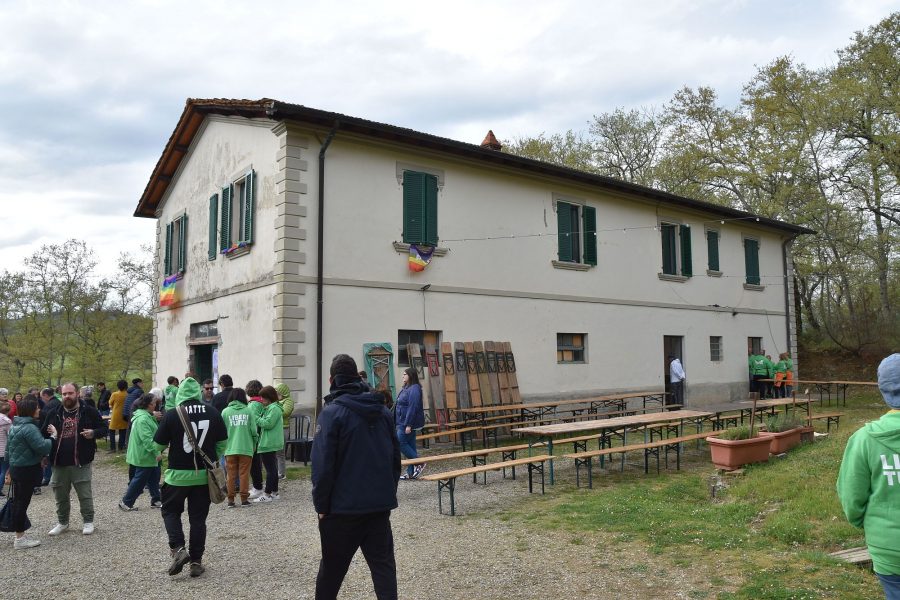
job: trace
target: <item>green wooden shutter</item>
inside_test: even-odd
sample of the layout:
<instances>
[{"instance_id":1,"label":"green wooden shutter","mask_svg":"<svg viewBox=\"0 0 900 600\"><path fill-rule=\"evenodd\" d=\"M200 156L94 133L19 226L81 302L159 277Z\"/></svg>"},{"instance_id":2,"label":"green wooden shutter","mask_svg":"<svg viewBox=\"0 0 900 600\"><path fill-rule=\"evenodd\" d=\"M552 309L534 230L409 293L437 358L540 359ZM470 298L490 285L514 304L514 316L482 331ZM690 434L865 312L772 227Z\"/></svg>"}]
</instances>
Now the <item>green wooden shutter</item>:
<instances>
[{"instance_id":1,"label":"green wooden shutter","mask_svg":"<svg viewBox=\"0 0 900 600\"><path fill-rule=\"evenodd\" d=\"M424 201L426 182L424 173L409 171L404 171L403 178L403 242L411 244L425 242L425 205Z\"/></svg>"},{"instance_id":2,"label":"green wooden shutter","mask_svg":"<svg viewBox=\"0 0 900 600\"><path fill-rule=\"evenodd\" d=\"M691 277L692 275L691 233L689 225L687 225L680 225L681 257L681 272L682 276Z\"/></svg>"},{"instance_id":3,"label":"green wooden shutter","mask_svg":"<svg viewBox=\"0 0 900 600\"><path fill-rule=\"evenodd\" d=\"M169 276L172 272L171 238L172 238L173 223L166 223L166 229L164 247L164 276Z\"/></svg>"},{"instance_id":4,"label":"green wooden shutter","mask_svg":"<svg viewBox=\"0 0 900 600\"><path fill-rule=\"evenodd\" d=\"M245 181L244 221L243 225L244 231L243 241L249 244L252 243L253 237L254 206L255 202L254 186L255 180L254 172L251 170L247 175Z\"/></svg>"},{"instance_id":5,"label":"green wooden shutter","mask_svg":"<svg viewBox=\"0 0 900 600\"><path fill-rule=\"evenodd\" d=\"M188 226L188 217L186 213L179 221L179 237L178 260L178 273L184 273L186 269L187 249L187 242L186 242Z\"/></svg>"},{"instance_id":6,"label":"green wooden shutter","mask_svg":"<svg viewBox=\"0 0 900 600\"><path fill-rule=\"evenodd\" d=\"M707 230L708 262L708 268L712 271L719 271L719 245L718 232L713 230Z\"/></svg>"},{"instance_id":7,"label":"green wooden shutter","mask_svg":"<svg viewBox=\"0 0 900 600\"><path fill-rule=\"evenodd\" d=\"M231 245L231 222L232 186L230 185L223 188L221 194L222 201L221 212L220 243L220 250L227 250Z\"/></svg>"},{"instance_id":8,"label":"green wooden shutter","mask_svg":"<svg viewBox=\"0 0 900 600\"><path fill-rule=\"evenodd\" d=\"M572 251L571 234L572 234L571 205L561 202L557 202L558 243L559 262L570 262L574 260Z\"/></svg>"},{"instance_id":9,"label":"green wooden shutter","mask_svg":"<svg viewBox=\"0 0 900 600\"><path fill-rule=\"evenodd\" d=\"M596 211L595 207L584 206L582 209L582 224L583 246L583 263L591 265L597 265L597 234Z\"/></svg>"},{"instance_id":10,"label":"green wooden shutter","mask_svg":"<svg viewBox=\"0 0 900 600\"><path fill-rule=\"evenodd\" d=\"M754 285L760 285L759 265L758 246L758 241L751 239L745 239L744 242L745 257L746 283Z\"/></svg>"},{"instance_id":11,"label":"green wooden shutter","mask_svg":"<svg viewBox=\"0 0 900 600\"><path fill-rule=\"evenodd\" d=\"M675 275L677 271L675 237L675 225L663 223L660 228L661 232L662 250L662 268L664 274Z\"/></svg>"},{"instance_id":12,"label":"green wooden shutter","mask_svg":"<svg viewBox=\"0 0 900 600\"><path fill-rule=\"evenodd\" d=\"M424 191L424 199L425 231L424 240L428 245L436 247L438 240L438 206L437 202L438 190L438 185L437 176L426 174L424 178L425 182Z\"/></svg>"},{"instance_id":13,"label":"green wooden shutter","mask_svg":"<svg viewBox=\"0 0 900 600\"><path fill-rule=\"evenodd\" d=\"M218 208L218 194L215 194L209 198L209 220L208 243L208 260L216 260L218 252L217 243Z\"/></svg>"}]
</instances>

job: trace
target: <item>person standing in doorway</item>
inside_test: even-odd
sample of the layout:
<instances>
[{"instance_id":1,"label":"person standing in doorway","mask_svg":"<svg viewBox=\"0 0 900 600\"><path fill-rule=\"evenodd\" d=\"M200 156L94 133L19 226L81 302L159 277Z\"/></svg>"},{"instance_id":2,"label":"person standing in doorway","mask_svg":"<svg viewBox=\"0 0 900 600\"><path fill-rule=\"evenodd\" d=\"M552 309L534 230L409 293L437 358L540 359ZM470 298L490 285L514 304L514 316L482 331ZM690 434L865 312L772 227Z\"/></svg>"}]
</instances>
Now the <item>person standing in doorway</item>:
<instances>
[{"instance_id":1,"label":"person standing in doorway","mask_svg":"<svg viewBox=\"0 0 900 600\"><path fill-rule=\"evenodd\" d=\"M390 412L360 379L355 361L347 354L339 354L333 359L330 369L330 393L324 408L318 417L312 452L312 496L318 519L322 555L316 581L315 600L331 600L336 599L353 556L360 548L370 569L376 597L380 600L396 600L398 596L394 546L390 520L390 512L398 506L396 493L400 470L400 450Z\"/></svg>"},{"instance_id":2,"label":"person standing in doorway","mask_svg":"<svg viewBox=\"0 0 900 600\"><path fill-rule=\"evenodd\" d=\"M59 438L50 453L50 463L53 467L50 485L55 497L58 522L49 533L53 537L68 530L71 507L70 495L72 487L76 491L83 523L83 535L91 535L94 531L94 509L92 489L92 464L96 450L96 439L106 437L107 427L96 409L79 399L75 383L67 383L60 387L63 398L61 403L44 416L45 431L57 430Z\"/></svg>"},{"instance_id":3,"label":"person standing in doorway","mask_svg":"<svg viewBox=\"0 0 900 600\"><path fill-rule=\"evenodd\" d=\"M679 407L683 407L685 403L684 392L684 385L686 377L684 369L680 359L671 355L669 357L669 377L672 395L671 396L672 404L678 405Z\"/></svg>"}]
</instances>

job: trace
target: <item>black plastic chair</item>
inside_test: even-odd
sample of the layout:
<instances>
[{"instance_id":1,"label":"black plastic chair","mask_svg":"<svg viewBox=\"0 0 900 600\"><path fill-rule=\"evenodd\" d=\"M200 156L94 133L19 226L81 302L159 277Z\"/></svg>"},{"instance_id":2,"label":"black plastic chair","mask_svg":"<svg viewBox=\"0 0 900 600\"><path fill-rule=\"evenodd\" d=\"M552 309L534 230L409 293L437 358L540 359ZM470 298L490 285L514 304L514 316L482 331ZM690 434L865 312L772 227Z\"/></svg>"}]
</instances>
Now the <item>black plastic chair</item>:
<instances>
[{"instance_id":1,"label":"black plastic chair","mask_svg":"<svg viewBox=\"0 0 900 600\"><path fill-rule=\"evenodd\" d=\"M300 459L306 466L310 458L313 439L310 435L311 425L311 420L309 416L305 415L293 415L290 420L289 435L285 442L285 452L292 463Z\"/></svg>"}]
</instances>

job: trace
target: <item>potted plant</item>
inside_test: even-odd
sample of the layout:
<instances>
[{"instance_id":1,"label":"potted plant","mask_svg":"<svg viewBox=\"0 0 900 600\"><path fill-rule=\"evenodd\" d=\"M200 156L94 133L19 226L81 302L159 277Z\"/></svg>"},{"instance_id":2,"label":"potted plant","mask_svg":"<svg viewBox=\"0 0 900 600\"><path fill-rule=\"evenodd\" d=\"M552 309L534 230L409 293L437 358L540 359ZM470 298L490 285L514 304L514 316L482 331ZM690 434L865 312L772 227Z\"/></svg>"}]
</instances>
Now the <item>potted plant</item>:
<instances>
[{"instance_id":1,"label":"potted plant","mask_svg":"<svg viewBox=\"0 0 900 600\"><path fill-rule=\"evenodd\" d=\"M782 454L799 445L801 441L801 429L803 425L802 421L794 414L783 413L769 418L766 424L766 430L770 439L770 452L773 454Z\"/></svg>"},{"instance_id":2,"label":"potted plant","mask_svg":"<svg viewBox=\"0 0 900 600\"><path fill-rule=\"evenodd\" d=\"M761 435L753 426L741 426L723 431L714 436L710 437L706 440L710 447L712 461L718 469L733 470L749 464L767 461L769 457L770 437Z\"/></svg>"}]
</instances>

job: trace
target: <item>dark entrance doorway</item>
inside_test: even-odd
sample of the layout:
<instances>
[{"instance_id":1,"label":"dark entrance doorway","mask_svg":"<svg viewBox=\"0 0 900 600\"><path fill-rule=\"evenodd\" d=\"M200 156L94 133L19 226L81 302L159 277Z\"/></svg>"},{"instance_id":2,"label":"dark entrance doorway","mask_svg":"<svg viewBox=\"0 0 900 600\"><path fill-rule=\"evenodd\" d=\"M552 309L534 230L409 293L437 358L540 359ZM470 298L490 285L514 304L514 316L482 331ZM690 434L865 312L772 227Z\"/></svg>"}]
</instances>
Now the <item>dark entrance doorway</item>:
<instances>
[{"instance_id":1,"label":"dark entrance doorway","mask_svg":"<svg viewBox=\"0 0 900 600\"><path fill-rule=\"evenodd\" d=\"M665 384L665 391L670 394L672 390L670 379L670 374L669 370L670 362L669 357L671 356L679 359L684 367L683 348L683 336L664 336L663 367L663 377ZM671 395L667 395L666 404L673 403Z\"/></svg>"},{"instance_id":2,"label":"dark entrance doorway","mask_svg":"<svg viewBox=\"0 0 900 600\"><path fill-rule=\"evenodd\" d=\"M203 344L201 345L191 345L192 351L191 369L197 377L197 381L201 383L207 379L212 379L215 385L217 385L214 360L217 348L217 344Z\"/></svg>"}]
</instances>

